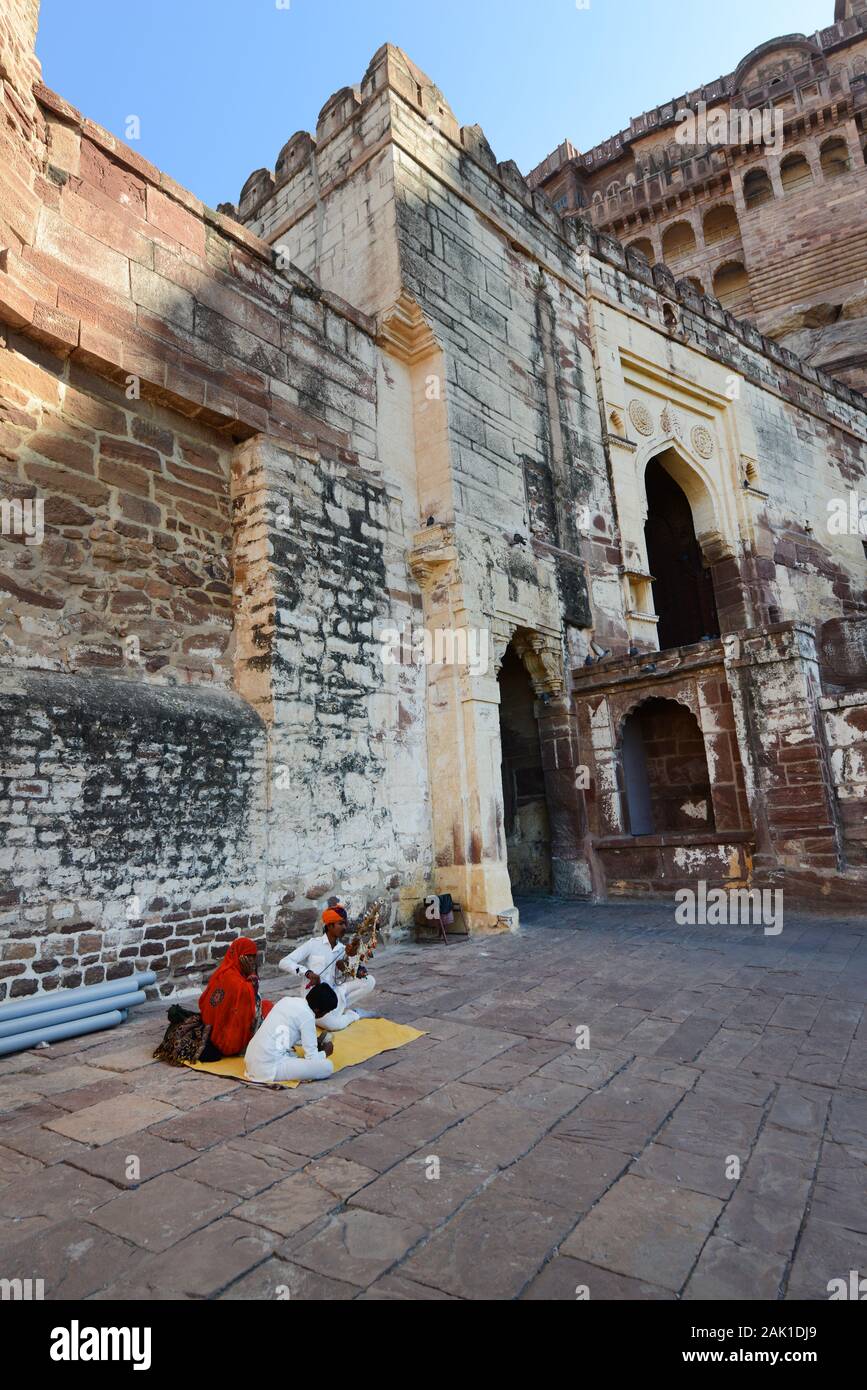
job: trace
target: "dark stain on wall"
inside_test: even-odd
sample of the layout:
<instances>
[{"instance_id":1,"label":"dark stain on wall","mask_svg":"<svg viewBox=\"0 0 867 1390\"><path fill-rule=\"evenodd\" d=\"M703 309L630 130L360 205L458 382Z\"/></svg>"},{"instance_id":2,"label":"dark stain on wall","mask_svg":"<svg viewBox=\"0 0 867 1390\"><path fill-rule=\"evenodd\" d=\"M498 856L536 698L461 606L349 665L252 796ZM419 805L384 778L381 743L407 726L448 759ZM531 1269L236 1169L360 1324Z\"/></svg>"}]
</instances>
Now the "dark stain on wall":
<instances>
[{"instance_id":1,"label":"dark stain on wall","mask_svg":"<svg viewBox=\"0 0 867 1390\"><path fill-rule=\"evenodd\" d=\"M34 895L62 896L63 869L72 869L76 884L94 896L111 899L138 873L153 877L171 877L196 860L196 881L189 888L215 888L236 877L247 856L245 850L256 795L257 764L265 743L260 718L237 696L222 692L134 683L92 674L85 678L51 673L27 674L17 680L18 690L0 693L0 732L7 754L0 795L14 825L20 786L33 785L37 794L23 798L38 841L46 850ZM80 897L83 889L77 886L69 896Z\"/></svg>"}]
</instances>

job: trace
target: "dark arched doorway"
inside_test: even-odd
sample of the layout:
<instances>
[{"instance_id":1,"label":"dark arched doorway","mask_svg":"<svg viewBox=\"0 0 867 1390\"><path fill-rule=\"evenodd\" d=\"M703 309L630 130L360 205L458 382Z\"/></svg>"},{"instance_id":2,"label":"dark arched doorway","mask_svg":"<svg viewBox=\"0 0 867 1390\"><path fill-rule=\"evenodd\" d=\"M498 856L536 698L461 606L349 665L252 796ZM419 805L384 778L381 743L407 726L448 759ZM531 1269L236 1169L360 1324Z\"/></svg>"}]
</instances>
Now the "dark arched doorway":
<instances>
[{"instance_id":1,"label":"dark arched doorway","mask_svg":"<svg viewBox=\"0 0 867 1390\"><path fill-rule=\"evenodd\" d=\"M648 508L645 536L650 573L653 577L653 599L658 620L658 637L660 650L691 644L721 634L711 572L706 565L696 537L692 512L686 494L657 458L648 464L645 474L645 485Z\"/></svg>"},{"instance_id":2,"label":"dark arched doorway","mask_svg":"<svg viewBox=\"0 0 867 1390\"><path fill-rule=\"evenodd\" d=\"M709 773L703 735L694 714L683 705L669 699L653 698L643 703L628 716L623 725L620 763L629 834L636 835L713 830L715 826Z\"/></svg>"},{"instance_id":3,"label":"dark arched doorway","mask_svg":"<svg viewBox=\"0 0 867 1390\"><path fill-rule=\"evenodd\" d=\"M514 894L550 891L552 886L551 833L538 722L535 713L535 693L523 663L510 644L499 675L504 821L509 876Z\"/></svg>"}]
</instances>

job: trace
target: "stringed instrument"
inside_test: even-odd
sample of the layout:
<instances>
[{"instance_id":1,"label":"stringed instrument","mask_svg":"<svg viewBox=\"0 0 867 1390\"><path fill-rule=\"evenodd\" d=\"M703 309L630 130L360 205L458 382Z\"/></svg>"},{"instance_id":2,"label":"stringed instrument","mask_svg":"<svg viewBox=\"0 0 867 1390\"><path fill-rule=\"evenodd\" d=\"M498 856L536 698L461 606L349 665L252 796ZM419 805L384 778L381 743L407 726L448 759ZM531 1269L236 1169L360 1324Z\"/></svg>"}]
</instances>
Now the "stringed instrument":
<instances>
[{"instance_id":1,"label":"stringed instrument","mask_svg":"<svg viewBox=\"0 0 867 1390\"><path fill-rule=\"evenodd\" d=\"M378 944L378 931L385 904L384 900L379 899L368 905L361 918L351 924L352 936L346 948L343 962L345 969L338 972L338 981L345 981L358 978L359 969L363 968L366 972L368 962L372 956Z\"/></svg>"}]
</instances>

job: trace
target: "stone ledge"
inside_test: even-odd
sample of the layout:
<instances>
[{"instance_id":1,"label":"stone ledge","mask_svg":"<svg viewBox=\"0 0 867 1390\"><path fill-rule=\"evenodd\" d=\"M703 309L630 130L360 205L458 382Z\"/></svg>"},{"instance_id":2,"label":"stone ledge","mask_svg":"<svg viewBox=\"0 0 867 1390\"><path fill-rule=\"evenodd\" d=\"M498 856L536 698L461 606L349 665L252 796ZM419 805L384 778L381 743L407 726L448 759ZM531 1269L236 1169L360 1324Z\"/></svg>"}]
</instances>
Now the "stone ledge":
<instances>
[{"instance_id":1,"label":"stone ledge","mask_svg":"<svg viewBox=\"0 0 867 1390\"><path fill-rule=\"evenodd\" d=\"M755 833L751 830L740 830L735 829L728 831L680 831L663 832L658 834L634 836L628 835L610 836L590 839L594 850L622 849L637 849L661 847L691 847L720 844L740 844L755 843Z\"/></svg>"}]
</instances>

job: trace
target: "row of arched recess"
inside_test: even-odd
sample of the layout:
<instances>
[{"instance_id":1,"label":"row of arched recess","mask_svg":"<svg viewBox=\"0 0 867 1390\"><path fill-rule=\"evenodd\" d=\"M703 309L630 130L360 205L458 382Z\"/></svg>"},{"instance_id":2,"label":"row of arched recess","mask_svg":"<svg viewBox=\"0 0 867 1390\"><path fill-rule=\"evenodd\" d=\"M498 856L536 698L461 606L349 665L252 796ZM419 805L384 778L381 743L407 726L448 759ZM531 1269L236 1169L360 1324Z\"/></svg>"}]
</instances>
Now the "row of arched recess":
<instances>
[{"instance_id":1,"label":"row of arched recess","mask_svg":"<svg viewBox=\"0 0 867 1390\"><path fill-rule=\"evenodd\" d=\"M779 164L779 178L783 196L789 196L814 183L813 170L805 153L801 150L794 150L783 157ZM845 139L838 136L831 136L823 142L819 150L819 171L823 181L834 179L851 171L851 161L849 147ZM747 209L756 207L774 199L775 195L772 180L768 170L765 166L748 171L741 184ZM867 148L863 155L867 163Z\"/></svg>"},{"instance_id":2,"label":"row of arched recess","mask_svg":"<svg viewBox=\"0 0 867 1390\"><path fill-rule=\"evenodd\" d=\"M705 247L724 242L732 242L735 254L726 257L712 271L707 285L695 274L682 276L700 295L711 291L724 307L735 313L750 313L752 306L748 277L740 244L740 228L735 209L727 204L712 208L705 216L703 227ZM662 238L663 261L677 272L678 263L699 252L693 226L683 219L666 228ZM649 238L638 238L629 243L629 247L643 255L651 265L655 262L654 249Z\"/></svg>"},{"instance_id":3,"label":"row of arched recess","mask_svg":"<svg viewBox=\"0 0 867 1390\"><path fill-rule=\"evenodd\" d=\"M752 312L749 278L740 244L741 228L736 209L730 202L711 207L704 215L701 225L703 248L699 245L693 224L683 217L663 229L661 240L662 260L676 271L679 263L724 243L731 243L730 254L708 271L706 279L695 273L684 277L698 293L712 292L725 308L738 315L747 315ZM783 197L791 196L813 185L814 171L803 151L793 150L781 160L778 167L779 185ZM819 166L823 180L835 179L851 171L850 149L842 137L834 136L824 141L819 150ZM745 207L750 211L772 201L777 197L769 168L763 165L747 172L741 181ZM641 253L652 266L657 257L650 237L638 237L629 243L630 248Z\"/></svg>"},{"instance_id":4,"label":"row of arched recess","mask_svg":"<svg viewBox=\"0 0 867 1390\"><path fill-rule=\"evenodd\" d=\"M730 204L720 204L706 212L702 225L704 245L708 247L736 238L740 239L740 227L735 208ZM699 250L694 228L691 222L681 219L666 227L661 238L662 258L666 264L670 265L691 255ZM631 248L640 251L652 265L656 259L650 238L639 238L629 244Z\"/></svg>"},{"instance_id":5,"label":"row of arched recess","mask_svg":"<svg viewBox=\"0 0 867 1390\"><path fill-rule=\"evenodd\" d=\"M829 136L819 147L819 170L823 180L835 178L851 170L851 158L848 144L843 136ZM813 181L812 168L803 150L793 150L779 161L780 180L785 195ZM746 206L756 205L750 200L766 201L765 192L770 199L774 197L773 186L767 166L747 172L742 181ZM629 174L624 185L617 179L608 185L604 195L600 189L593 194L593 204L598 206L608 199L617 198L620 193L636 184L636 176ZM861 152L867 164L867 144ZM680 158L684 155L683 147L679 147Z\"/></svg>"}]
</instances>

